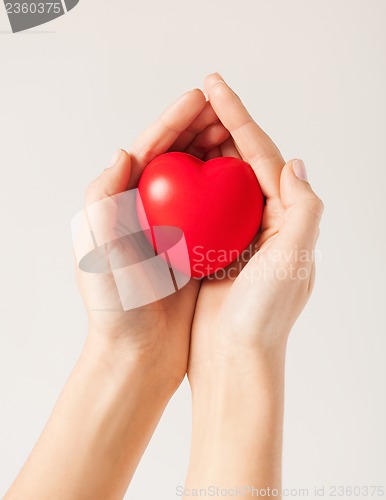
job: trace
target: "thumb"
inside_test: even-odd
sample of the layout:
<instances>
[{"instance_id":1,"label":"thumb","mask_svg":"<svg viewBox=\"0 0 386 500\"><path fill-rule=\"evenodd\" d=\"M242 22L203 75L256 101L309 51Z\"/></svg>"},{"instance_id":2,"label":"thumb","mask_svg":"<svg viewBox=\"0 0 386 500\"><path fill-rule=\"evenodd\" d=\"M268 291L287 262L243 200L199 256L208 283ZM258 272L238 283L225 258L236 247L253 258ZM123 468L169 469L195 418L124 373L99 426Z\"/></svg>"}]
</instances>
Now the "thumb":
<instances>
[{"instance_id":1,"label":"thumb","mask_svg":"<svg viewBox=\"0 0 386 500\"><path fill-rule=\"evenodd\" d=\"M284 225L281 231L282 236L286 239L289 245L296 245L300 248L313 249L319 234L319 225L324 207L323 203L319 197L313 191L308 181L305 166L302 160L292 160L285 165L281 173L280 186L280 193L282 202L285 209L284 220Z\"/></svg>"},{"instance_id":2,"label":"thumb","mask_svg":"<svg viewBox=\"0 0 386 500\"><path fill-rule=\"evenodd\" d=\"M111 166L105 169L88 187L85 193L85 207L91 204L113 195L118 194L127 190L130 178L131 170L131 156L124 150L120 149L115 154L111 162Z\"/></svg>"},{"instance_id":3,"label":"thumb","mask_svg":"<svg viewBox=\"0 0 386 500\"><path fill-rule=\"evenodd\" d=\"M109 254L115 247L115 243L122 235L126 235L130 232L129 228L132 220L128 215L129 200L132 198L114 196L127 191L131 170L131 157L126 151L119 149L111 162L111 166L107 168L90 184L86 190L84 198L84 209L85 219L82 219L84 223L79 231L80 235L87 235L88 243L90 234L95 247L105 246L103 253L96 255L95 259L101 259L102 267L107 265L105 261L106 257L104 253L107 249Z\"/></svg>"}]
</instances>

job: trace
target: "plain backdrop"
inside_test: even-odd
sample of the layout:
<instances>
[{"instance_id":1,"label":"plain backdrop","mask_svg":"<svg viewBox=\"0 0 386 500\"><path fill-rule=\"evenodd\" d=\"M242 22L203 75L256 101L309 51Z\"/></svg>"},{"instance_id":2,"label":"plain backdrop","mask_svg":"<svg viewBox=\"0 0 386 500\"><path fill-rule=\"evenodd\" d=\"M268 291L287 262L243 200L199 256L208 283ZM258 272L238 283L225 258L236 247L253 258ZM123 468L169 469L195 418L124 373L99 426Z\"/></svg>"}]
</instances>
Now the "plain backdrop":
<instances>
[{"instance_id":1,"label":"plain backdrop","mask_svg":"<svg viewBox=\"0 0 386 500\"><path fill-rule=\"evenodd\" d=\"M285 158L302 157L307 165L311 184L327 205L318 246L321 256L314 295L293 331L288 348L284 456L284 485L289 488L313 488L330 485L386 485L386 424L385 204L386 170L384 149L386 133L386 2L382 0L265 0L214 0L118 1L82 0L74 10L55 21L25 33L11 34L4 8L0 5L0 476L0 496L5 493L40 434L61 389L80 352L86 333L86 317L74 282L70 222L81 207L84 187L105 168L117 147L128 148L136 135L182 92L201 85L205 74L218 70L238 92L259 124L274 138ZM186 380L168 407L132 482L127 499L176 499L176 486L183 484L188 461L191 422L189 388Z\"/></svg>"}]
</instances>

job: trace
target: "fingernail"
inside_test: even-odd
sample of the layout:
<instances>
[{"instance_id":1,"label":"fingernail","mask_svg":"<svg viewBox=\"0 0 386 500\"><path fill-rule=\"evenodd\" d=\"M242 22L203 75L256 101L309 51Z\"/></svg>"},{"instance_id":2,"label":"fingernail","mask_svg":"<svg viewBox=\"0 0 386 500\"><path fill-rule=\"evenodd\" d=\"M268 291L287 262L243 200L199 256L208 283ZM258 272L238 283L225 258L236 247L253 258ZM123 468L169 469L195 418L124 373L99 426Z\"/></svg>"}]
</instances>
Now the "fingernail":
<instances>
[{"instance_id":1,"label":"fingernail","mask_svg":"<svg viewBox=\"0 0 386 500\"><path fill-rule=\"evenodd\" d=\"M303 161L298 159L293 162L293 170L297 178L302 181L308 181L307 173L306 170L305 165Z\"/></svg>"},{"instance_id":2,"label":"fingernail","mask_svg":"<svg viewBox=\"0 0 386 500\"><path fill-rule=\"evenodd\" d=\"M111 159L110 163L108 168L115 166L119 159L122 153L122 150L120 149L116 151Z\"/></svg>"}]
</instances>

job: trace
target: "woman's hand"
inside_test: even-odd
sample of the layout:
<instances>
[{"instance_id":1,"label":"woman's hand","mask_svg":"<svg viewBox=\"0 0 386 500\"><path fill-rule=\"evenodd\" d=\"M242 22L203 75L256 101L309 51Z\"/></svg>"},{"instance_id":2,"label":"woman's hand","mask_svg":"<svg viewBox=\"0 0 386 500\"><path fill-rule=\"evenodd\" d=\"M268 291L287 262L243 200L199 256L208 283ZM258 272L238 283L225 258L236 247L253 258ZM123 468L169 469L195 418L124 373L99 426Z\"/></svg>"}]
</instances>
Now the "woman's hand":
<instances>
[{"instance_id":1,"label":"woman's hand","mask_svg":"<svg viewBox=\"0 0 386 500\"><path fill-rule=\"evenodd\" d=\"M193 281L176 293L162 300L133 310L123 311L114 278L111 273L88 273L76 268L77 278L87 309L89 321L89 334L83 351L36 446L6 496L7 499L77 499L81 498L108 499L122 498L146 446L169 399L186 373L192 319L199 286L198 281ZM133 145L130 154L120 151L112 167L105 170L88 188L85 203L87 207L98 201L136 187L142 171L154 157L169 150L185 151L203 156L211 149L225 140L230 134L219 121L200 89L186 93L164 113ZM116 228L108 212L107 230ZM113 248L115 259L120 250L118 246Z\"/></svg>"},{"instance_id":2,"label":"woman's hand","mask_svg":"<svg viewBox=\"0 0 386 500\"><path fill-rule=\"evenodd\" d=\"M230 131L231 137L219 147L208 154L212 157L219 155L240 157L252 165L265 196L266 202L261 230L250 248L232 265L203 280L196 307L193 327L189 374L192 380L203 364L214 356L227 357L237 356L241 350L254 355L253 349L267 349L285 344L290 330L309 297L313 286L315 269L314 260L314 250L319 231L319 223L324 205L312 190L307 180L303 162L299 160L290 161L286 165L277 147L253 120L238 97L217 73L206 78L205 89L211 104L224 126Z\"/></svg>"},{"instance_id":3,"label":"woman's hand","mask_svg":"<svg viewBox=\"0 0 386 500\"><path fill-rule=\"evenodd\" d=\"M170 385L171 390L175 390L186 373L192 319L199 286L197 281L191 280L184 288L162 300L131 310L123 311L114 278L111 272L96 274L82 271L77 267L76 272L79 285L87 310L89 321L89 336L92 341L101 344L106 344L117 351L117 356L123 359L133 357L145 357L158 366L161 380ZM137 187L142 171L153 158L167 151L184 151L202 157L208 148L212 148L226 139L230 134L219 121L201 90L196 89L185 94L165 111L158 120L143 133L134 143L129 154L120 149L112 167L106 169L87 189L85 200L86 207L105 198ZM146 277L138 276L138 288L144 285ZM114 227L115 221L108 220L107 225Z\"/></svg>"},{"instance_id":4,"label":"woman's hand","mask_svg":"<svg viewBox=\"0 0 386 500\"><path fill-rule=\"evenodd\" d=\"M231 135L223 144L208 153L206 157L227 156L240 157L252 165L266 199L266 204L261 229L250 249L228 268L203 280L196 307L193 326L188 372L193 398L193 428L191 460L187 483L187 489L216 485L220 487L249 486L280 489L285 352L288 335L296 319L309 298L314 280L314 252L323 205L308 183L303 162L296 160L286 164L276 146L253 120L238 97L217 73L206 78L205 91L214 110Z\"/></svg>"}]
</instances>

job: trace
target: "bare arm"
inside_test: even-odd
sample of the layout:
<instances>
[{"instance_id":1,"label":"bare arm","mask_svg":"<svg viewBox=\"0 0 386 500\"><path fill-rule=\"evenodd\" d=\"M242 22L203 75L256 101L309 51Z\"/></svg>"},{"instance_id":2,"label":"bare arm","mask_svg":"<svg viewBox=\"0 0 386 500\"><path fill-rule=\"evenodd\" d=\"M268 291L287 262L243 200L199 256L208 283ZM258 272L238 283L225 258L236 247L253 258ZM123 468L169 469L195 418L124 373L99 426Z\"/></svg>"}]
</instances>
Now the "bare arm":
<instances>
[{"instance_id":1,"label":"bare arm","mask_svg":"<svg viewBox=\"0 0 386 500\"><path fill-rule=\"evenodd\" d=\"M84 498L107 499L118 499L122 498L146 446L171 395L175 389L169 378L165 376L155 360L150 357L133 357L125 361L112 345L103 347L91 337L87 342L78 362L64 388L45 429L24 467L7 494L5 499L79 499Z\"/></svg>"},{"instance_id":2,"label":"bare arm","mask_svg":"<svg viewBox=\"0 0 386 500\"><path fill-rule=\"evenodd\" d=\"M193 428L191 458L186 487L186 499L192 489L207 488L211 485L219 487L253 487L268 490L277 489L280 493L283 416L285 356L288 336L292 327L311 294L315 275L314 252L323 205L308 183L303 162L298 160L285 163L277 147L253 120L239 98L217 73L206 78L205 90L214 109L231 136L220 148L221 155L240 157L251 164L265 196L266 202L261 230L247 253L227 268L226 273L203 280L196 307L192 332L188 373L193 399ZM239 493L239 498L256 497L250 489Z\"/></svg>"}]
</instances>

